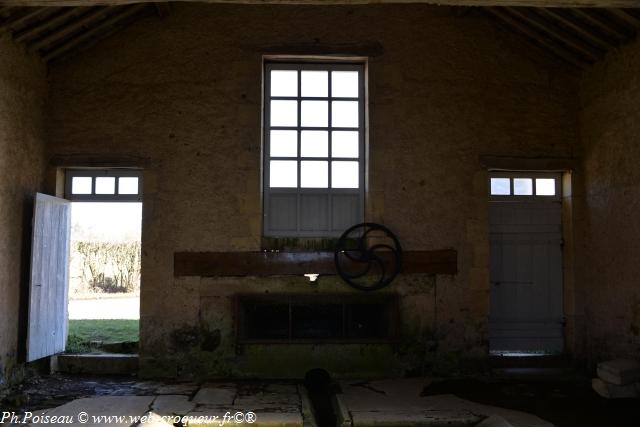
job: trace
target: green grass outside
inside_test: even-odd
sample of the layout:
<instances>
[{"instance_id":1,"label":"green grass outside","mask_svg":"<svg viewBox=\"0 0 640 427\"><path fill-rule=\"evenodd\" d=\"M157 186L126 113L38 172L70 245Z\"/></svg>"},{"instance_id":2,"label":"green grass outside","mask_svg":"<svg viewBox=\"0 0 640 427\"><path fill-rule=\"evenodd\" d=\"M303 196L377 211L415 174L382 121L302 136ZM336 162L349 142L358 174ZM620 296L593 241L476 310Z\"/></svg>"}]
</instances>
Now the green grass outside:
<instances>
[{"instance_id":1,"label":"green grass outside","mask_svg":"<svg viewBox=\"0 0 640 427\"><path fill-rule=\"evenodd\" d=\"M69 328L66 352L71 353L80 353L93 351L97 349L97 346L91 344L92 341L106 343L126 341L139 341L139 321L119 319L115 320L109 319L103 320L69 320Z\"/></svg>"}]
</instances>

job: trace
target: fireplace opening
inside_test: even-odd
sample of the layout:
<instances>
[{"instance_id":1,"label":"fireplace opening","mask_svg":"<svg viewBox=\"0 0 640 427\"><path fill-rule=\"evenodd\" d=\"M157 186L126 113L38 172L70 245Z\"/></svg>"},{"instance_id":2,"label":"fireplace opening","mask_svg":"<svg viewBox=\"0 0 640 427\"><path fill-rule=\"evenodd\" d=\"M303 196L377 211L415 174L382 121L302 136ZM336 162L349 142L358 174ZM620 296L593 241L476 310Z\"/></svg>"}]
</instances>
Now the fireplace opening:
<instances>
[{"instance_id":1,"label":"fireplace opening","mask_svg":"<svg viewBox=\"0 0 640 427\"><path fill-rule=\"evenodd\" d=\"M303 305L292 305L292 320L291 325L292 339L320 339L343 338L342 311L342 307L337 304L308 304Z\"/></svg>"}]
</instances>

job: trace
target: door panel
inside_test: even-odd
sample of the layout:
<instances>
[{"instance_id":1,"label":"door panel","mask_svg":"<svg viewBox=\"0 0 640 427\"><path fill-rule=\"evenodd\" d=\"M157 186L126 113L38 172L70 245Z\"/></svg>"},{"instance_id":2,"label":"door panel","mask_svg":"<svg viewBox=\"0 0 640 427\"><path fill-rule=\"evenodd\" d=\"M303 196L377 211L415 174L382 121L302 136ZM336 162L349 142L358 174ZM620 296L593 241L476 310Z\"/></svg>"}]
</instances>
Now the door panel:
<instances>
[{"instance_id":1,"label":"door panel","mask_svg":"<svg viewBox=\"0 0 640 427\"><path fill-rule=\"evenodd\" d=\"M29 316L27 340L27 361L31 361L64 351L66 343L67 329L67 305L70 227L70 203L66 200L53 197L36 193L33 223L29 304Z\"/></svg>"},{"instance_id":2,"label":"door panel","mask_svg":"<svg viewBox=\"0 0 640 427\"><path fill-rule=\"evenodd\" d=\"M490 349L495 352L534 352L554 353L563 351L562 272L561 233L561 204L557 202L490 202L490 216L491 274Z\"/></svg>"}]
</instances>

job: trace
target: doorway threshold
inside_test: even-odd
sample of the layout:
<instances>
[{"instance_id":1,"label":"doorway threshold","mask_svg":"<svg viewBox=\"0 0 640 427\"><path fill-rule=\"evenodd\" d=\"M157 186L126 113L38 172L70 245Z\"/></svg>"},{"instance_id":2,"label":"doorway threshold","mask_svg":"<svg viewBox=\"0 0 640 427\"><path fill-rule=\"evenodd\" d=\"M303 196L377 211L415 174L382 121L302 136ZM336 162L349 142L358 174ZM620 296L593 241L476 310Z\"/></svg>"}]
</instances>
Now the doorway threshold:
<instances>
[{"instance_id":1,"label":"doorway threshold","mask_svg":"<svg viewBox=\"0 0 640 427\"><path fill-rule=\"evenodd\" d=\"M136 374L138 370L139 362L138 354L110 353L86 353L84 354L61 354L52 356L52 371L57 372L71 374L108 375L129 375Z\"/></svg>"},{"instance_id":2,"label":"doorway threshold","mask_svg":"<svg viewBox=\"0 0 640 427\"><path fill-rule=\"evenodd\" d=\"M490 352L490 356L501 357L541 357L552 356L557 355L550 352L538 351L500 351L494 350Z\"/></svg>"},{"instance_id":3,"label":"doorway threshold","mask_svg":"<svg viewBox=\"0 0 640 427\"><path fill-rule=\"evenodd\" d=\"M570 367L570 360L568 356L564 354L557 354L537 352L499 352L491 351L489 357L489 363L492 368L556 368L563 369Z\"/></svg>"}]
</instances>

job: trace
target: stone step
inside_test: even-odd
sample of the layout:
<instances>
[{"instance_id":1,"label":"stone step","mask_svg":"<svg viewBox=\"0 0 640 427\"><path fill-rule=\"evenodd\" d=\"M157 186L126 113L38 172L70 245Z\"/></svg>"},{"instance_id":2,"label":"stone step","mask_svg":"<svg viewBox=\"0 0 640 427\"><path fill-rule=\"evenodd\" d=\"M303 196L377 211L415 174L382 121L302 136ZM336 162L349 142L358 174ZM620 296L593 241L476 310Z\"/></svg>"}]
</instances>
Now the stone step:
<instances>
[{"instance_id":1,"label":"stone step","mask_svg":"<svg viewBox=\"0 0 640 427\"><path fill-rule=\"evenodd\" d=\"M105 353L91 353L89 354L62 354L53 356L52 365L52 371L57 372L75 374L114 375L122 375L137 374L139 360L137 354Z\"/></svg>"},{"instance_id":2,"label":"stone step","mask_svg":"<svg viewBox=\"0 0 640 427\"><path fill-rule=\"evenodd\" d=\"M621 386L631 384L640 381L640 362L629 359L617 359L599 363L597 369L598 377L608 383Z\"/></svg>"},{"instance_id":3,"label":"stone step","mask_svg":"<svg viewBox=\"0 0 640 427\"><path fill-rule=\"evenodd\" d=\"M138 354L139 343L136 341L107 342L97 341L92 341L91 343L92 347L96 348L103 352L110 353L133 354Z\"/></svg>"},{"instance_id":4,"label":"stone step","mask_svg":"<svg viewBox=\"0 0 640 427\"><path fill-rule=\"evenodd\" d=\"M632 399L640 396L640 383L635 383L623 385L618 385L611 383L609 383L599 378L594 378L592 381L592 388L602 397L610 399L620 399L625 398Z\"/></svg>"},{"instance_id":5,"label":"stone step","mask_svg":"<svg viewBox=\"0 0 640 427\"><path fill-rule=\"evenodd\" d=\"M556 381L572 379L576 377L576 375L573 370L562 368L496 368L491 370L491 375L496 378L507 380L522 380L545 381Z\"/></svg>"},{"instance_id":6,"label":"stone step","mask_svg":"<svg viewBox=\"0 0 640 427\"><path fill-rule=\"evenodd\" d=\"M565 368L569 368L571 363L570 359L565 355L553 355L509 356L501 356L493 355L489 357L489 364L491 368L556 368L560 369Z\"/></svg>"}]
</instances>

